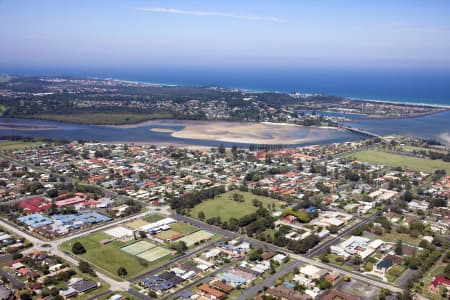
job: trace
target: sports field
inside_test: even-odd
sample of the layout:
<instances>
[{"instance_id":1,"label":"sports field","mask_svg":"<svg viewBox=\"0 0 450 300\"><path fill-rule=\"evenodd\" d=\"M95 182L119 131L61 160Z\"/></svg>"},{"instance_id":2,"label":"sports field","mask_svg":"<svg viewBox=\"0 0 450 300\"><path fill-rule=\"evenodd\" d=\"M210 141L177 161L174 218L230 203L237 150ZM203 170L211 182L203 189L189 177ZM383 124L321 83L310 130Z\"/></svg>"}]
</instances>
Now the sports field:
<instances>
[{"instance_id":1,"label":"sports field","mask_svg":"<svg viewBox=\"0 0 450 300\"><path fill-rule=\"evenodd\" d=\"M214 235L214 234L208 232L203 230L199 230L199 231L193 233L182 238L177 240L177 242L179 241L183 241L185 242L187 247L190 247L196 244L197 243L202 241L211 239Z\"/></svg>"},{"instance_id":2,"label":"sports field","mask_svg":"<svg viewBox=\"0 0 450 300\"><path fill-rule=\"evenodd\" d=\"M157 246L147 241L139 241L135 243L133 243L120 249L123 251L132 255L135 255L155 247Z\"/></svg>"},{"instance_id":3,"label":"sports field","mask_svg":"<svg viewBox=\"0 0 450 300\"><path fill-rule=\"evenodd\" d=\"M124 248L130 251L138 251L138 247L143 249L144 244L137 242L125 243L117 240L104 245L100 244L102 240L109 240L110 236L102 232L97 232L80 238L64 242L60 247L63 251L71 252L72 246L75 242L80 242L88 252L78 256L82 259L99 269L108 272L110 276L118 279L117 272L118 268L125 267L128 273L125 277L125 279L139 274L152 268L165 261L164 257L156 261L152 260L152 264L126 252L121 250ZM152 249L161 248L170 252L170 251L161 247L155 247ZM146 243L154 245L146 241Z\"/></svg>"},{"instance_id":4,"label":"sports field","mask_svg":"<svg viewBox=\"0 0 450 300\"><path fill-rule=\"evenodd\" d=\"M159 247L160 246L156 247L138 254L137 257L144 259L150 262L152 262L167 256L172 253L171 252L171 251L165 248Z\"/></svg>"},{"instance_id":5,"label":"sports field","mask_svg":"<svg viewBox=\"0 0 450 300\"><path fill-rule=\"evenodd\" d=\"M275 210L279 209L283 202L272 198L255 195L248 192L244 192L237 190L233 190L217 196L213 199L206 200L196 206L191 210L190 215L195 218L198 218L199 211L205 214L206 219L213 217L221 217L221 221L226 221L233 217L238 219L246 215L256 212L257 208L253 204L253 199L257 199L262 203L263 207L268 208L271 212L273 203L275 206ZM234 194L242 195L244 202L237 202L232 199Z\"/></svg>"},{"instance_id":6,"label":"sports field","mask_svg":"<svg viewBox=\"0 0 450 300\"><path fill-rule=\"evenodd\" d=\"M396 154L389 153L379 150L364 150L362 151L358 151L347 155L347 157L353 158L357 160L371 163L380 164L392 167L398 167L420 171L430 174L434 173L437 170L443 169L446 170L447 174L450 174L450 163L439 160L434 160L419 158Z\"/></svg>"}]
</instances>

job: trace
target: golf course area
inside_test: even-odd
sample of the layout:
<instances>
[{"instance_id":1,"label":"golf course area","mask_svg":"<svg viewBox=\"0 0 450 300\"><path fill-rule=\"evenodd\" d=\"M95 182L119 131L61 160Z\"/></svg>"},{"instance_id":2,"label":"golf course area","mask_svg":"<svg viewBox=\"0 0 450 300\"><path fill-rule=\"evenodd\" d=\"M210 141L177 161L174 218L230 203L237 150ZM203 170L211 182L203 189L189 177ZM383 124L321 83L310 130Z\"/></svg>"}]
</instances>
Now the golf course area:
<instances>
[{"instance_id":1,"label":"golf course area","mask_svg":"<svg viewBox=\"0 0 450 300\"><path fill-rule=\"evenodd\" d=\"M199 213L202 211L206 219L213 217L220 217L222 221L226 221L233 217L238 219L246 215L256 212L258 207L254 205L254 199L258 200L262 205L262 207L266 208L270 211L274 211L279 210L283 202L267 197L256 195L249 192L244 192L237 190L233 190L220 195L219 195L212 199L208 199L197 205L189 212L192 217L199 218ZM233 199L240 199L240 202Z\"/></svg>"},{"instance_id":2,"label":"golf course area","mask_svg":"<svg viewBox=\"0 0 450 300\"><path fill-rule=\"evenodd\" d=\"M380 150L366 150L354 152L345 156L355 159L359 161L385 165L385 166L396 167L400 167L405 169L409 169L417 171L421 171L429 174L433 174L437 170L445 170L447 174L450 174L450 163L439 160L434 160L423 158L419 158L405 155L395 154Z\"/></svg>"},{"instance_id":3,"label":"golf course area","mask_svg":"<svg viewBox=\"0 0 450 300\"><path fill-rule=\"evenodd\" d=\"M65 242L61 245L61 249L68 252L72 252L73 243L80 242L86 250L86 252L77 256L100 270L107 271L113 278L119 278L117 271L120 267L124 267L128 274L122 278L126 279L132 277L150 269L171 258L171 251L164 247L155 245L145 240L124 242L117 240L106 243L101 243L112 238L103 232L97 232L83 237Z\"/></svg>"}]
</instances>

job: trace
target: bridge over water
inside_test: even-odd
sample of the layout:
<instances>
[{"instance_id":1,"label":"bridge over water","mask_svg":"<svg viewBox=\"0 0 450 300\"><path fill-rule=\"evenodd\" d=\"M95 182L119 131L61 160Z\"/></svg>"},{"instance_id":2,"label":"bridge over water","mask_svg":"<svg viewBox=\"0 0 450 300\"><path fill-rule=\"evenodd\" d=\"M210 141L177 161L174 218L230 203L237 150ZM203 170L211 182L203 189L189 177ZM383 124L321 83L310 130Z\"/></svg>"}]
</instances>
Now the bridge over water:
<instances>
[{"instance_id":1,"label":"bridge over water","mask_svg":"<svg viewBox=\"0 0 450 300\"><path fill-rule=\"evenodd\" d=\"M383 139L383 136L377 134L361 129L348 126L340 125L338 127L351 132L362 135L367 137L374 138L378 138Z\"/></svg>"}]
</instances>

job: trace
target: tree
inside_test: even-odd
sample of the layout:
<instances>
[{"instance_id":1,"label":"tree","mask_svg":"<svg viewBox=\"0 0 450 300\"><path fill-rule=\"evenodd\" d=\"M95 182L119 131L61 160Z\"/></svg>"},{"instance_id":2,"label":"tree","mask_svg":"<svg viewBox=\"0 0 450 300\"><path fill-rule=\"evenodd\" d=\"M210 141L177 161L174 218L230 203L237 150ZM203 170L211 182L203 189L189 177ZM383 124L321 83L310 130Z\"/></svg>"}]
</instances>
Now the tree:
<instances>
[{"instance_id":1,"label":"tree","mask_svg":"<svg viewBox=\"0 0 450 300\"><path fill-rule=\"evenodd\" d=\"M352 233L352 235L360 236L364 233L365 229L364 226L360 226L356 228L355 228Z\"/></svg>"},{"instance_id":2,"label":"tree","mask_svg":"<svg viewBox=\"0 0 450 300\"><path fill-rule=\"evenodd\" d=\"M407 202L409 202L413 200L413 193L412 195L411 191L407 190L407 192L406 190L403 196L403 200Z\"/></svg>"},{"instance_id":3,"label":"tree","mask_svg":"<svg viewBox=\"0 0 450 300\"><path fill-rule=\"evenodd\" d=\"M86 250L83 245L79 242L75 242L72 247L72 252L77 255L78 255L86 253Z\"/></svg>"},{"instance_id":4,"label":"tree","mask_svg":"<svg viewBox=\"0 0 450 300\"><path fill-rule=\"evenodd\" d=\"M450 263L448 264L447 265L444 271L444 276L448 279L450 279Z\"/></svg>"},{"instance_id":5,"label":"tree","mask_svg":"<svg viewBox=\"0 0 450 300\"><path fill-rule=\"evenodd\" d=\"M232 145L231 151L234 157L235 156L236 157L238 153L238 150L236 145Z\"/></svg>"},{"instance_id":6,"label":"tree","mask_svg":"<svg viewBox=\"0 0 450 300\"><path fill-rule=\"evenodd\" d=\"M261 255L263 252L264 251L260 248L256 249L254 249L249 253L248 257L249 261L256 261L261 259Z\"/></svg>"},{"instance_id":7,"label":"tree","mask_svg":"<svg viewBox=\"0 0 450 300\"><path fill-rule=\"evenodd\" d=\"M331 283L329 281L325 280L321 280L319 283L319 288L322 290L324 290L330 287L331 285Z\"/></svg>"},{"instance_id":8,"label":"tree","mask_svg":"<svg viewBox=\"0 0 450 300\"><path fill-rule=\"evenodd\" d=\"M182 253L188 249L188 248L185 242L184 241L180 241L172 244L172 249L176 250L178 253Z\"/></svg>"},{"instance_id":9,"label":"tree","mask_svg":"<svg viewBox=\"0 0 450 300\"><path fill-rule=\"evenodd\" d=\"M336 225L331 225L327 227L329 228L327 229L331 232L330 233L334 234L338 233L339 229Z\"/></svg>"},{"instance_id":10,"label":"tree","mask_svg":"<svg viewBox=\"0 0 450 300\"><path fill-rule=\"evenodd\" d=\"M362 263L362 259L360 255L356 254L357 255L354 255L352 259L353 263L353 264L358 265L360 265Z\"/></svg>"},{"instance_id":11,"label":"tree","mask_svg":"<svg viewBox=\"0 0 450 300\"><path fill-rule=\"evenodd\" d=\"M223 144L221 144L218 146L218 150L220 154L225 154L226 149L225 148Z\"/></svg>"},{"instance_id":12,"label":"tree","mask_svg":"<svg viewBox=\"0 0 450 300\"><path fill-rule=\"evenodd\" d=\"M395 247L395 254L398 255L402 255L403 253L403 245L402 240L398 240Z\"/></svg>"},{"instance_id":13,"label":"tree","mask_svg":"<svg viewBox=\"0 0 450 300\"><path fill-rule=\"evenodd\" d=\"M201 220L205 220L206 217L204 212L202 211L201 210L198 214L198 218Z\"/></svg>"},{"instance_id":14,"label":"tree","mask_svg":"<svg viewBox=\"0 0 450 300\"><path fill-rule=\"evenodd\" d=\"M117 269L117 274L121 277L126 276L128 274L127 270L123 267L119 267L118 271Z\"/></svg>"},{"instance_id":15,"label":"tree","mask_svg":"<svg viewBox=\"0 0 450 300\"><path fill-rule=\"evenodd\" d=\"M94 277L96 277L96 273L95 272L90 265L90 264L84 261L80 261L78 266L80 271L83 273L89 274L90 275Z\"/></svg>"}]
</instances>

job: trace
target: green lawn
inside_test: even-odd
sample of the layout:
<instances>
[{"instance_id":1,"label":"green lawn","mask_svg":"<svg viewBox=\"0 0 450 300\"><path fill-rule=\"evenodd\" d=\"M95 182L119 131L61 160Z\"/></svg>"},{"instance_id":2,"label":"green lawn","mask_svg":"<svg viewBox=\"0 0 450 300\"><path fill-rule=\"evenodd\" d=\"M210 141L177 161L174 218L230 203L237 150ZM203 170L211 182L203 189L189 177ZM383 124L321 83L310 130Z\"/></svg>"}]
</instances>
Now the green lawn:
<instances>
[{"instance_id":1,"label":"green lawn","mask_svg":"<svg viewBox=\"0 0 450 300\"><path fill-rule=\"evenodd\" d=\"M240 218L256 211L257 207L252 204L252 200L256 199L262 202L264 208L268 208L269 205L275 204L275 209L279 210L283 202L271 198L254 195L248 192L244 192L236 190L233 190L217 196L213 199L206 200L194 207L190 213L191 216L197 218L200 211L204 213L207 219L211 217L216 217L220 216L222 221L226 221L233 217L236 218ZM237 202L233 200L233 194L237 193L243 196L244 202Z\"/></svg>"},{"instance_id":2,"label":"green lawn","mask_svg":"<svg viewBox=\"0 0 450 300\"><path fill-rule=\"evenodd\" d=\"M382 164L387 166L396 167L401 167L406 169L410 169L418 171L422 171L428 173L434 173L437 169L442 169L446 170L447 174L450 174L450 163L439 160L434 160L412 157L396 154L389 153L379 150L364 150L362 151L358 151L347 155L347 157L353 158L357 160L371 163Z\"/></svg>"},{"instance_id":3,"label":"green lawn","mask_svg":"<svg viewBox=\"0 0 450 300\"><path fill-rule=\"evenodd\" d=\"M187 235L195 232L199 230L200 229L192 225L181 222L176 222L178 223L172 224L170 226L174 231Z\"/></svg>"},{"instance_id":4,"label":"green lawn","mask_svg":"<svg viewBox=\"0 0 450 300\"><path fill-rule=\"evenodd\" d=\"M417 151L417 152L421 151L425 151L427 153L430 151L434 152L443 153L444 153L445 155L446 151L440 149L428 148L413 146L406 145L402 146L398 146L397 149L401 151L408 152L412 152Z\"/></svg>"},{"instance_id":5,"label":"green lawn","mask_svg":"<svg viewBox=\"0 0 450 300\"><path fill-rule=\"evenodd\" d=\"M61 245L62 249L70 252L73 244L77 241L81 242L81 243L88 252L78 256L82 259L88 262L101 270L106 271L112 275L112 277L118 278L117 271L119 267L125 267L128 272L127 276L124 278L128 278L143 272L154 267L158 264L168 259L163 259L150 263L124 252L120 248L126 245L126 243L119 241L112 242L105 245L101 245L100 241L110 239L109 236L102 232L97 232L84 237L66 242ZM134 242L134 241L127 243L130 244Z\"/></svg>"},{"instance_id":6,"label":"green lawn","mask_svg":"<svg viewBox=\"0 0 450 300\"><path fill-rule=\"evenodd\" d=\"M157 214L151 214L153 215L149 215L143 218L143 220L149 222L149 223L153 223L163 219L165 218L165 216Z\"/></svg>"},{"instance_id":7,"label":"green lawn","mask_svg":"<svg viewBox=\"0 0 450 300\"><path fill-rule=\"evenodd\" d=\"M164 119L173 118L173 115L169 113L156 113L152 114L132 113L127 113L86 113L64 114L43 114L33 115L32 117L39 119L51 120L76 123L87 124L111 125L126 124L133 124L149 120L160 119Z\"/></svg>"},{"instance_id":8,"label":"green lawn","mask_svg":"<svg viewBox=\"0 0 450 300\"><path fill-rule=\"evenodd\" d=\"M11 150L21 150L27 148L29 148L41 145L44 143L42 142L20 141L20 140L15 141L11 141L7 140L8 141L0 141L0 151Z\"/></svg>"},{"instance_id":9,"label":"green lawn","mask_svg":"<svg viewBox=\"0 0 450 300\"><path fill-rule=\"evenodd\" d=\"M375 234L370 233L366 231L364 232L363 236L368 238L372 240L377 239L383 240L385 242L393 243L395 244L398 240L402 240L404 243L417 246L420 243L421 239L419 238L412 238L410 235L406 234L401 234L396 232L394 228L393 230L392 228L391 233L383 233L383 235L379 236Z\"/></svg>"},{"instance_id":10,"label":"green lawn","mask_svg":"<svg viewBox=\"0 0 450 300\"><path fill-rule=\"evenodd\" d=\"M400 278L404 271L407 270L407 267L402 265L395 265L389 270L385 276L388 281L392 283L396 282L397 279Z\"/></svg>"}]
</instances>

